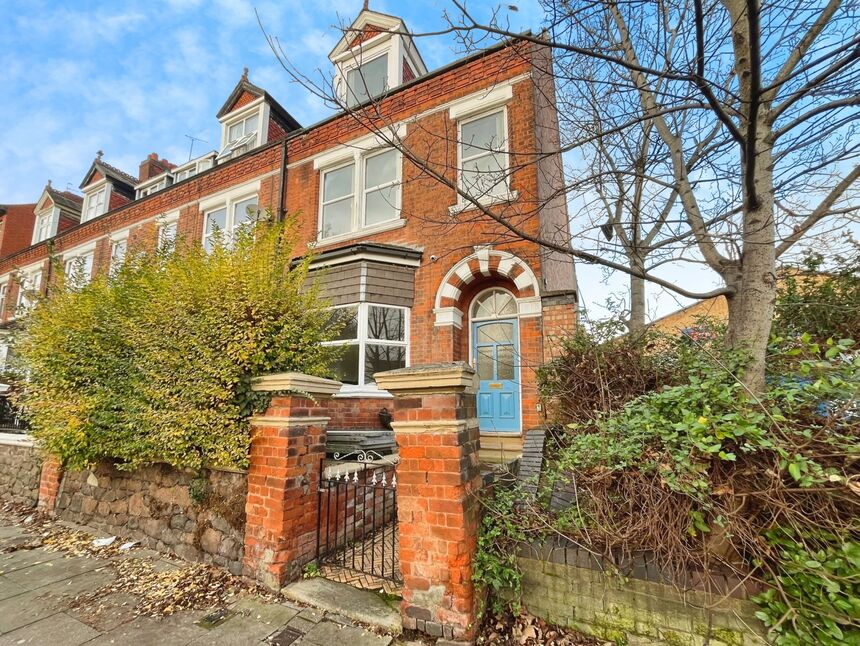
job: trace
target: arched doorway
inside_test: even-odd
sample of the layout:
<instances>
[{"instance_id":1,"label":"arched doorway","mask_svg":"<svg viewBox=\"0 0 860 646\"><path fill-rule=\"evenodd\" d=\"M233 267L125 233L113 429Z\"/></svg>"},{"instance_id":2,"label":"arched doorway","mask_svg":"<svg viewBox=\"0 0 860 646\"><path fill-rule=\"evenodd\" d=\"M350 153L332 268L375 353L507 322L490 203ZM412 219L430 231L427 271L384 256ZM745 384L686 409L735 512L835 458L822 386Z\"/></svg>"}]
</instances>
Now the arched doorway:
<instances>
[{"instance_id":1,"label":"arched doorway","mask_svg":"<svg viewBox=\"0 0 860 646\"><path fill-rule=\"evenodd\" d=\"M474 299L470 308L471 359L478 376L479 384L477 403L480 431L486 433L520 433L521 409L519 346L519 326L517 301L513 294L505 289L494 287L478 293Z\"/></svg>"}]
</instances>

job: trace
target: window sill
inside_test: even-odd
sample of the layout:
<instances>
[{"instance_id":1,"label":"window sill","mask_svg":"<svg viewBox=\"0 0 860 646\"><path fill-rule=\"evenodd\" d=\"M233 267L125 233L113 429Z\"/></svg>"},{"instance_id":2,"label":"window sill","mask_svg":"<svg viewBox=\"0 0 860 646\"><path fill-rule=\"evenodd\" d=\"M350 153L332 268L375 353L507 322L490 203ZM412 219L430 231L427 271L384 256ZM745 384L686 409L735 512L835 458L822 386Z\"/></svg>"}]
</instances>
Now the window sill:
<instances>
[{"instance_id":1,"label":"window sill","mask_svg":"<svg viewBox=\"0 0 860 646\"><path fill-rule=\"evenodd\" d=\"M348 384L344 384L341 388L340 392L334 395L334 398L343 398L341 399L356 398L383 399L391 399L394 397L389 392L381 389L375 384L369 384L362 386Z\"/></svg>"},{"instance_id":2,"label":"window sill","mask_svg":"<svg viewBox=\"0 0 860 646\"><path fill-rule=\"evenodd\" d=\"M485 207L500 203L509 203L518 199L518 191L509 191L502 195L483 196L476 201L481 205ZM449 207L449 214L454 215L477 208L472 202L459 202Z\"/></svg>"},{"instance_id":3,"label":"window sill","mask_svg":"<svg viewBox=\"0 0 860 646\"><path fill-rule=\"evenodd\" d=\"M318 248L341 242L348 241L365 237L379 233L404 227L406 224L406 220L402 218L397 219L335 236L319 239L312 245Z\"/></svg>"}]
</instances>

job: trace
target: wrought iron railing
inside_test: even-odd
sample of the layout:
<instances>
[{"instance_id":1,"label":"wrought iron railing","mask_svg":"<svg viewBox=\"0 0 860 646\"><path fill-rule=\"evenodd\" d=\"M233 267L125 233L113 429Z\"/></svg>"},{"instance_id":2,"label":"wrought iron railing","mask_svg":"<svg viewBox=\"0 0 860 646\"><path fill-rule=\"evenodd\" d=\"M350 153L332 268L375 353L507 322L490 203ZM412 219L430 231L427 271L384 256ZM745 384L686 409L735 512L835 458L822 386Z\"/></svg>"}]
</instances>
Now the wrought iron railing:
<instances>
[{"instance_id":1,"label":"wrought iron railing","mask_svg":"<svg viewBox=\"0 0 860 646\"><path fill-rule=\"evenodd\" d=\"M0 432L5 433L27 434L29 431L29 425L18 409L11 403L7 397L0 396Z\"/></svg>"}]
</instances>

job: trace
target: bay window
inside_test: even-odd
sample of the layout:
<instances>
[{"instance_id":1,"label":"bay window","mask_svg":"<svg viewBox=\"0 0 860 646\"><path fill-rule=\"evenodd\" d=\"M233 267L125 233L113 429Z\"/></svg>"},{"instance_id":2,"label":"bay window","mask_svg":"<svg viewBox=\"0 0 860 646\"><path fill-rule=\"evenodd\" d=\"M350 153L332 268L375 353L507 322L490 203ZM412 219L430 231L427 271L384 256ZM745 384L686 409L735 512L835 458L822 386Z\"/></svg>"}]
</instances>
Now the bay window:
<instances>
[{"instance_id":1,"label":"bay window","mask_svg":"<svg viewBox=\"0 0 860 646\"><path fill-rule=\"evenodd\" d=\"M502 198L509 193L508 183L506 122L504 109L495 112L459 122L460 188L474 199L479 200L483 198Z\"/></svg>"},{"instance_id":2,"label":"bay window","mask_svg":"<svg viewBox=\"0 0 860 646\"><path fill-rule=\"evenodd\" d=\"M223 206L207 211L205 215L203 246L208 251L212 251L219 243L229 245L239 231L254 224L259 218L258 197L255 195L228 201Z\"/></svg>"},{"instance_id":3,"label":"bay window","mask_svg":"<svg viewBox=\"0 0 860 646\"><path fill-rule=\"evenodd\" d=\"M343 353L334 368L337 378L345 384L358 387L372 385L374 373L404 367L408 361L408 324L409 312L408 308L366 303L333 308L333 322L342 325L338 338L325 344L343 347Z\"/></svg>"},{"instance_id":4,"label":"bay window","mask_svg":"<svg viewBox=\"0 0 860 646\"><path fill-rule=\"evenodd\" d=\"M357 150L350 163L326 170L322 172L319 229L321 239L336 237L358 230L398 220L400 216L400 173L401 157L397 150L391 149L362 154Z\"/></svg>"}]
</instances>

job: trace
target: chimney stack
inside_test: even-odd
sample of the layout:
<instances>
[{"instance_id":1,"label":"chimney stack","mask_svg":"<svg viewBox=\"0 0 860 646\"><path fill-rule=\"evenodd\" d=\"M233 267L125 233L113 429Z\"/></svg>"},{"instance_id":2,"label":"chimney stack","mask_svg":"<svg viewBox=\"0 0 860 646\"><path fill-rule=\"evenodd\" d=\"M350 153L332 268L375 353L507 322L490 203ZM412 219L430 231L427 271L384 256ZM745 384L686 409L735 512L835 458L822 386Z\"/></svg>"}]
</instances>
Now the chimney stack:
<instances>
[{"instance_id":1,"label":"chimney stack","mask_svg":"<svg viewBox=\"0 0 860 646\"><path fill-rule=\"evenodd\" d=\"M139 169L139 181L143 182L172 168L174 166L165 159L160 159L158 154L154 152L149 154L147 158L141 162Z\"/></svg>"}]
</instances>

